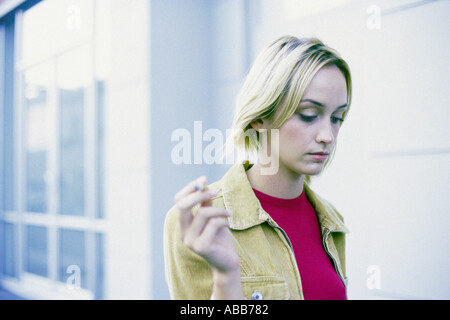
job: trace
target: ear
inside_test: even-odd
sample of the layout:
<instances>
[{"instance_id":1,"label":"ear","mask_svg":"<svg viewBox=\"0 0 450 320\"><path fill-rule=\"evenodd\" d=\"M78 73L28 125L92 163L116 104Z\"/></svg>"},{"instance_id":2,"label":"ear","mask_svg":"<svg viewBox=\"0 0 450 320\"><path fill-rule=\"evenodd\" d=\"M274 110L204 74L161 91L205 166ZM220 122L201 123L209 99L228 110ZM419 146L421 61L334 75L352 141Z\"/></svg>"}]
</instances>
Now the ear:
<instances>
[{"instance_id":1,"label":"ear","mask_svg":"<svg viewBox=\"0 0 450 320\"><path fill-rule=\"evenodd\" d=\"M266 128L265 127L265 124L263 120L261 119L257 119L253 121L250 124L253 129L258 132L262 129Z\"/></svg>"}]
</instances>

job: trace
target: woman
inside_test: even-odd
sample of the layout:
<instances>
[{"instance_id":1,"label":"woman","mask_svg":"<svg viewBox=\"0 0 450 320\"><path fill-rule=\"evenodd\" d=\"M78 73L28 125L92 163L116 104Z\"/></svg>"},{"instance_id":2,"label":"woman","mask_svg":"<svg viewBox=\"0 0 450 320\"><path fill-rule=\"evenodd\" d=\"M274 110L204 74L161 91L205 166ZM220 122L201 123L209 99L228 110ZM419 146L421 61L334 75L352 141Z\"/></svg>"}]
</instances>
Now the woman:
<instances>
[{"instance_id":1,"label":"woman","mask_svg":"<svg viewBox=\"0 0 450 320\"><path fill-rule=\"evenodd\" d=\"M233 128L228 144L234 146L237 153L237 161L221 180L208 185L205 176L188 183L175 197L175 205L167 214L164 241L165 248L166 276L172 299L346 299L345 238L346 229L342 217L331 204L318 196L310 187L310 176L319 174L330 161L334 152L339 129L348 112L351 98L351 78L347 63L333 50L314 38L303 39L287 36L277 40L262 51L255 60L237 100Z\"/></svg>"}]
</instances>

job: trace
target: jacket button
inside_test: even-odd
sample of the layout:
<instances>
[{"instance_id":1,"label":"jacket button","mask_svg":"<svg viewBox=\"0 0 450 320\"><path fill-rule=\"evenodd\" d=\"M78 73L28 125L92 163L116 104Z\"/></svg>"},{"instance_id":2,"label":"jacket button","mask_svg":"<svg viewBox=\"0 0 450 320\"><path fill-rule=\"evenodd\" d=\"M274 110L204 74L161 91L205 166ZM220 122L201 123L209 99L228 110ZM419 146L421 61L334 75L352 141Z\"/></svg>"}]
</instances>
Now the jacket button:
<instances>
[{"instance_id":1,"label":"jacket button","mask_svg":"<svg viewBox=\"0 0 450 320\"><path fill-rule=\"evenodd\" d=\"M254 300L262 300L263 298L263 297L262 293L258 291L254 291L252 294L251 299Z\"/></svg>"}]
</instances>

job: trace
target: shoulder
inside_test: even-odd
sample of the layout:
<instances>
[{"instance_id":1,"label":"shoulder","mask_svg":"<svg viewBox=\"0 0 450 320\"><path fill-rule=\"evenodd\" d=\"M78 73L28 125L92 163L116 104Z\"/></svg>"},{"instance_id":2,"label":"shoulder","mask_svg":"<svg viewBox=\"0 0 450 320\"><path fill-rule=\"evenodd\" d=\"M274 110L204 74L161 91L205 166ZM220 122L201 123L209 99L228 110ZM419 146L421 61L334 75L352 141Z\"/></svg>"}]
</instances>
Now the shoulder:
<instances>
[{"instance_id":1,"label":"shoulder","mask_svg":"<svg viewBox=\"0 0 450 320\"><path fill-rule=\"evenodd\" d=\"M322 197L316 193L316 195L323 206L327 208L327 210L331 212L335 215L343 222L344 222L344 218L342 214L339 211L331 202L326 199Z\"/></svg>"},{"instance_id":2,"label":"shoulder","mask_svg":"<svg viewBox=\"0 0 450 320\"><path fill-rule=\"evenodd\" d=\"M314 208L318 216L322 223L327 225L330 229L337 229L342 231L346 233L349 232L344 223L344 218L343 216L332 203L321 196L316 192L308 185L305 184L304 186L307 197L310 202Z\"/></svg>"}]
</instances>

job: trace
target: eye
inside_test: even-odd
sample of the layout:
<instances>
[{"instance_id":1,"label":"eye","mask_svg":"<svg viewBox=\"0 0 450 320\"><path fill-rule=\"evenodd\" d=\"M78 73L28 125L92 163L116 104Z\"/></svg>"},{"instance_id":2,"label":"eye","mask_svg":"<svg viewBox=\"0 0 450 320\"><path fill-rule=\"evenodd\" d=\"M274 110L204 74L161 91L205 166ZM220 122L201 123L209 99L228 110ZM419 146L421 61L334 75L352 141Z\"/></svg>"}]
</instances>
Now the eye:
<instances>
[{"instance_id":1,"label":"eye","mask_svg":"<svg viewBox=\"0 0 450 320\"><path fill-rule=\"evenodd\" d=\"M332 116L331 119L332 123L335 124L342 124L343 121L345 121L341 118L334 116Z\"/></svg>"},{"instance_id":2,"label":"eye","mask_svg":"<svg viewBox=\"0 0 450 320\"><path fill-rule=\"evenodd\" d=\"M318 116L309 116L301 114L299 114L300 118L304 121L306 122L310 122L314 121L317 117Z\"/></svg>"}]
</instances>

